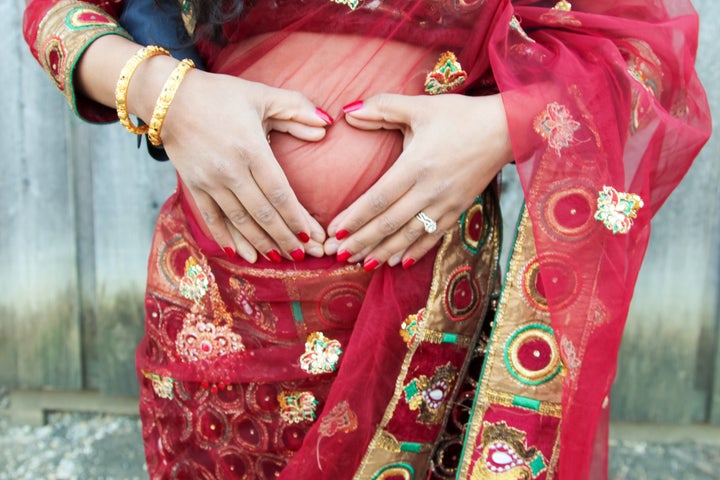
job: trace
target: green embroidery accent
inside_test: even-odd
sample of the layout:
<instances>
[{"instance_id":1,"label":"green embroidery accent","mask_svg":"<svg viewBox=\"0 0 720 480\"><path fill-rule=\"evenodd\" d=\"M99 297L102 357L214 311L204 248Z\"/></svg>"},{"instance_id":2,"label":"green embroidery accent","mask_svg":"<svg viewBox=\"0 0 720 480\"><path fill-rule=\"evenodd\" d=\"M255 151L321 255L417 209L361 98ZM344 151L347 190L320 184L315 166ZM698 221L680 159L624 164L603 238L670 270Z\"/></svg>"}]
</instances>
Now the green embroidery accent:
<instances>
[{"instance_id":1,"label":"green embroidery accent","mask_svg":"<svg viewBox=\"0 0 720 480\"><path fill-rule=\"evenodd\" d=\"M404 479L411 480L415 480L415 473L414 468L410 464L402 462L403 463L396 463L384 466L375 473L371 478L371 480L376 480L384 478L389 478L400 477Z\"/></svg>"},{"instance_id":2,"label":"green embroidery accent","mask_svg":"<svg viewBox=\"0 0 720 480\"><path fill-rule=\"evenodd\" d=\"M542 403L538 400L526 397L515 395L513 398L512 405L521 407L533 410L539 412L541 404Z\"/></svg>"},{"instance_id":3,"label":"green embroidery accent","mask_svg":"<svg viewBox=\"0 0 720 480\"><path fill-rule=\"evenodd\" d=\"M420 391L417 385L417 380L412 380L409 384L404 387L404 391L405 393L406 399L408 402L418 394L420 393Z\"/></svg>"},{"instance_id":4,"label":"green embroidery accent","mask_svg":"<svg viewBox=\"0 0 720 480\"><path fill-rule=\"evenodd\" d=\"M404 452L408 452L417 453L421 452L423 444L414 442L402 442L400 446L400 450Z\"/></svg>"},{"instance_id":5,"label":"green embroidery accent","mask_svg":"<svg viewBox=\"0 0 720 480\"><path fill-rule=\"evenodd\" d=\"M447 333L443 333L442 338L442 342L445 343L456 344L458 339L458 335L457 334Z\"/></svg>"},{"instance_id":6,"label":"green embroidery accent","mask_svg":"<svg viewBox=\"0 0 720 480\"><path fill-rule=\"evenodd\" d=\"M541 454L538 454L529 464L529 465L533 472L533 479L540 473L547 468L547 466Z\"/></svg>"},{"instance_id":7,"label":"green embroidery accent","mask_svg":"<svg viewBox=\"0 0 720 480\"><path fill-rule=\"evenodd\" d=\"M296 302L291 302L291 307L294 319L296 323L304 323L304 316L302 312L301 302L294 301Z\"/></svg>"}]
</instances>

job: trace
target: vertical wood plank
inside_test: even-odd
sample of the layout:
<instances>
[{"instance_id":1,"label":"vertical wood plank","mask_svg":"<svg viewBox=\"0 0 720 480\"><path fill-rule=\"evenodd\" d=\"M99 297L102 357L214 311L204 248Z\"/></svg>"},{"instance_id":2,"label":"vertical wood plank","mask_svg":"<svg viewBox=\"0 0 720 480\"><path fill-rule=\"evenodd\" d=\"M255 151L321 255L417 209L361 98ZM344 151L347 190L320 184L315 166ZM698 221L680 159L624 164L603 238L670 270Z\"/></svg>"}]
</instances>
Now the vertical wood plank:
<instances>
[{"instance_id":1,"label":"vertical wood plank","mask_svg":"<svg viewBox=\"0 0 720 480\"><path fill-rule=\"evenodd\" d=\"M0 179L0 200L4 207L1 212L3 273L0 277L0 301L4 334L0 339L0 354L4 367L0 377L9 384L34 387L78 388L82 386L80 343L80 327L78 318L75 231L71 182L72 172L66 139L68 113L62 99L29 54L19 27L24 3L13 1L0 3L0 30L5 35L0 60L3 66L0 81L0 90L4 94L0 144L3 149L3 174Z\"/></svg>"}]
</instances>

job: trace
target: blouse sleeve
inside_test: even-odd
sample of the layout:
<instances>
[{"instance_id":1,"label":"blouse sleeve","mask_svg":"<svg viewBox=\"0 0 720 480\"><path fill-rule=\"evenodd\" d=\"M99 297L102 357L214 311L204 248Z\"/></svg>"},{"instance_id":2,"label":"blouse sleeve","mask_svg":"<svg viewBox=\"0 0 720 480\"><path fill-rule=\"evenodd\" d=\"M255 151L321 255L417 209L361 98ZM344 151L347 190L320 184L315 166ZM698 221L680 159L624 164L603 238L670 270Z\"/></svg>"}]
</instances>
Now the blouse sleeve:
<instances>
[{"instance_id":1,"label":"blouse sleeve","mask_svg":"<svg viewBox=\"0 0 720 480\"><path fill-rule=\"evenodd\" d=\"M24 13L23 30L24 37L33 55L66 98L74 112L82 118L90 122L107 123L117 119L115 111L76 93L73 80L76 65L87 47L99 37L110 34L131 38L115 19L119 15L122 5L121 0L102 0L94 2L84 2L73 0L29 0Z\"/></svg>"},{"instance_id":2,"label":"blouse sleeve","mask_svg":"<svg viewBox=\"0 0 720 480\"><path fill-rule=\"evenodd\" d=\"M706 96L694 67L698 36L698 16L688 0L575 0L568 2L517 0L508 3L490 38L489 52L493 75L503 97L513 149L532 225L541 274L544 258L562 259L567 278L574 279L571 304L561 281L543 282L551 319L566 369L563 393L563 424L560 478L579 478L574 472L587 472L591 461L593 435L614 378L617 355L631 297L650 234L650 220L682 178L710 135L711 123Z\"/></svg>"}]
</instances>

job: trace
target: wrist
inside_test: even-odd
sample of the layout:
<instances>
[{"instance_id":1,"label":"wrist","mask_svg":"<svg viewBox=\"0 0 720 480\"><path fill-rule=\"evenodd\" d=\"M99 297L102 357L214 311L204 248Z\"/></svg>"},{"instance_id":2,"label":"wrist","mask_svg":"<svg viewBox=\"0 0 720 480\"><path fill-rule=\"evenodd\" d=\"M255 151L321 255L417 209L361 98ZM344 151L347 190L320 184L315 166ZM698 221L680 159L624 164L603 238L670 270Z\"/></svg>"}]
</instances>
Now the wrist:
<instances>
[{"instance_id":1,"label":"wrist","mask_svg":"<svg viewBox=\"0 0 720 480\"><path fill-rule=\"evenodd\" d=\"M128 111L142 119L145 123L149 124L156 104L162 88L169 76L180 62L178 60L167 56L157 56L148 59L140 64L137 69L129 87L127 101Z\"/></svg>"}]
</instances>

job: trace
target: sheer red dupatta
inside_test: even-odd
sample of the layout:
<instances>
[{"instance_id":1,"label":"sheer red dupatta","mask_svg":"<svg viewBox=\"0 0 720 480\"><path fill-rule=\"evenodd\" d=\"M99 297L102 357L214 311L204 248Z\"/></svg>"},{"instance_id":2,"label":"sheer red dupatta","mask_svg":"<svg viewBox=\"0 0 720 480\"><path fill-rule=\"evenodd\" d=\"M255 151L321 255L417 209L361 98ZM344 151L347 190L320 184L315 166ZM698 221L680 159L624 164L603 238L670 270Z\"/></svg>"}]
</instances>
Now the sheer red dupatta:
<instances>
[{"instance_id":1,"label":"sheer red dupatta","mask_svg":"<svg viewBox=\"0 0 720 480\"><path fill-rule=\"evenodd\" d=\"M559 256L569 260L567 274L574 279L574 291L567 291L568 282L543 282L565 368L559 478L587 478L591 463L596 426L602 417L607 418L608 398L616 370L617 356L628 308L650 233L650 220L682 178L709 136L711 125L706 97L694 70L698 30L698 17L689 2L611 1L602 2L575 0L571 11L551 10L552 2L514 2L491 38L490 53L493 73L504 99L515 156L531 219L542 275L544 258ZM605 224L598 220L596 199L607 185L620 193L637 194L644 203L635 220L618 218ZM569 202L564 211L561 201Z\"/></svg>"}]
</instances>

